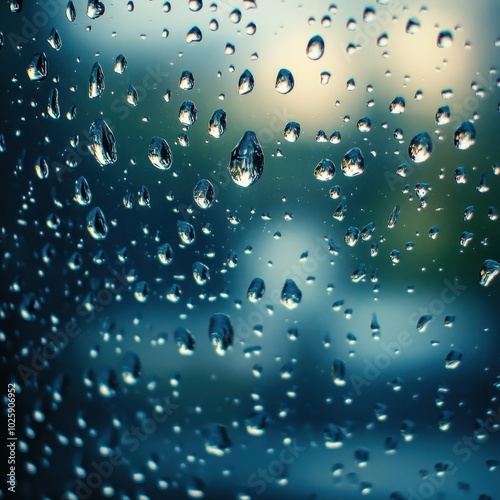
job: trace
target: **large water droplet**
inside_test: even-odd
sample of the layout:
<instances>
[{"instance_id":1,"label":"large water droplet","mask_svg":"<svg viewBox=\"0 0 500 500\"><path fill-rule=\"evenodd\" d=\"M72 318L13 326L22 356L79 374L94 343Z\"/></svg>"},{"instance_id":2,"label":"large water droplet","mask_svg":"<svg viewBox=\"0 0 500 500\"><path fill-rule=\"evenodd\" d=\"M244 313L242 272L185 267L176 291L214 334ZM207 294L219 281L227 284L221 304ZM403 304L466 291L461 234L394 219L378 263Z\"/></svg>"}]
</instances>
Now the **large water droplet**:
<instances>
[{"instance_id":1,"label":"large water droplet","mask_svg":"<svg viewBox=\"0 0 500 500\"><path fill-rule=\"evenodd\" d=\"M178 234L181 240L185 244L192 244L195 240L195 231L192 225L185 221L177 221L177 228Z\"/></svg>"},{"instance_id":2,"label":"large water droplet","mask_svg":"<svg viewBox=\"0 0 500 500\"><path fill-rule=\"evenodd\" d=\"M453 42L453 36L451 32L447 30L442 30L438 35L437 42L437 46L440 48L448 48L452 46Z\"/></svg>"},{"instance_id":3,"label":"large water droplet","mask_svg":"<svg viewBox=\"0 0 500 500\"><path fill-rule=\"evenodd\" d=\"M62 41L59 33L56 28L52 27L51 31L47 40L48 42L54 50L59 51L62 47Z\"/></svg>"},{"instance_id":4,"label":"large water droplet","mask_svg":"<svg viewBox=\"0 0 500 500\"><path fill-rule=\"evenodd\" d=\"M175 330L174 335L174 340L178 347L180 355L188 356L193 354L196 345L195 340L190 331L183 327L180 327Z\"/></svg>"},{"instance_id":5,"label":"large water droplet","mask_svg":"<svg viewBox=\"0 0 500 500\"><path fill-rule=\"evenodd\" d=\"M348 177L352 177L357 176L363 173L365 168L364 158L361 151L358 147L355 147L347 151L342 160L341 169L344 175Z\"/></svg>"},{"instance_id":6,"label":"large water droplet","mask_svg":"<svg viewBox=\"0 0 500 500\"><path fill-rule=\"evenodd\" d=\"M48 73L48 65L47 58L44 52L36 53L32 61L27 68L27 72L29 79L33 81L37 81L42 80L46 78Z\"/></svg>"},{"instance_id":7,"label":"large water droplet","mask_svg":"<svg viewBox=\"0 0 500 500\"><path fill-rule=\"evenodd\" d=\"M105 6L101 1L97 0L88 0L87 8L86 12L87 16L91 19L96 19L102 16L105 12Z\"/></svg>"},{"instance_id":8,"label":"large water droplet","mask_svg":"<svg viewBox=\"0 0 500 500\"><path fill-rule=\"evenodd\" d=\"M328 181L334 178L336 170L334 163L329 159L322 159L315 168L314 173L315 178L321 181Z\"/></svg>"},{"instance_id":9,"label":"large water droplet","mask_svg":"<svg viewBox=\"0 0 500 500\"><path fill-rule=\"evenodd\" d=\"M217 109L213 114L210 119L209 124L208 131L211 136L218 139L223 135L226 129L226 112L222 109Z\"/></svg>"},{"instance_id":10,"label":"large water droplet","mask_svg":"<svg viewBox=\"0 0 500 500\"><path fill-rule=\"evenodd\" d=\"M209 208L213 204L214 198L214 190L213 186L211 182L205 179L201 179L196 185L193 191L193 196L194 200L199 207L205 209Z\"/></svg>"},{"instance_id":11,"label":"large water droplet","mask_svg":"<svg viewBox=\"0 0 500 500\"><path fill-rule=\"evenodd\" d=\"M454 144L456 149L465 150L471 147L475 142L476 133L475 129L473 125L470 121L464 121L459 125L454 134Z\"/></svg>"},{"instance_id":12,"label":"large water droplet","mask_svg":"<svg viewBox=\"0 0 500 500\"><path fill-rule=\"evenodd\" d=\"M254 86L254 78L251 72L247 68L242 74L239 79L238 86L238 92L241 96L249 93L253 90Z\"/></svg>"},{"instance_id":13,"label":"large water droplet","mask_svg":"<svg viewBox=\"0 0 500 500\"><path fill-rule=\"evenodd\" d=\"M150 144L148 148L148 157L151 163L157 168L163 170L167 170L171 167L172 163L172 153L170 147L165 139L157 136L154 136L151 140Z\"/></svg>"},{"instance_id":14,"label":"large water droplet","mask_svg":"<svg viewBox=\"0 0 500 500\"><path fill-rule=\"evenodd\" d=\"M195 82L194 76L190 71L186 70L181 73L181 75L179 81L179 87L183 90L191 90L194 88Z\"/></svg>"},{"instance_id":15,"label":"large water droplet","mask_svg":"<svg viewBox=\"0 0 500 500\"><path fill-rule=\"evenodd\" d=\"M223 425L215 424L210 424L206 429L204 433L205 441L205 448L208 453L218 456L222 456L229 451L231 446L231 442L228 435L227 430Z\"/></svg>"},{"instance_id":16,"label":"large water droplet","mask_svg":"<svg viewBox=\"0 0 500 500\"><path fill-rule=\"evenodd\" d=\"M192 269L193 277L196 283L201 286L205 285L210 279L210 274L208 266L202 263L197 261L193 265Z\"/></svg>"},{"instance_id":17,"label":"large water droplet","mask_svg":"<svg viewBox=\"0 0 500 500\"><path fill-rule=\"evenodd\" d=\"M294 86L294 79L292 74L289 70L282 68L278 73L275 84L275 88L279 93L284 94L290 93Z\"/></svg>"},{"instance_id":18,"label":"large water droplet","mask_svg":"<svg viewBox=\"0 0 500 500\"><path fill-rule=\"evenodd\" d=\"M87 229L92 237L97 240L104 239L107 235L108 229L104 215L102 211L99 207L94 207L89 213L87 217Z\"/></svg>"},{"instance_id":19,"label":"large water droplet","mask_svg":"<svg viewBox=\"0 0 500 500\"><path fill-rule=\"evenodd\" d=\"M281 300L282 304L286 306L289 310L296 308L300 303L302 299L302 293L296 284L294 280L290 279L286 279L283 287L281 293Z\"/></svg>"},{"instance_id":20,"label":"large water droplet","mask_svg":"<svg viewBox=\"0 0 500 500\"><path fill-rule=\"evenodd\" d=\"M252 281L248 288L247 293L247 299L251 302L258 302L263 296L265 292L265 284L263 278L256 277Z\"/></svg>"},{"instance_id":21,"label":"large water droplet","mask_svg":"<svg viewBox=\"0 0 500 500\"><path fill-rule=\"evenodd\" d=\"M433 148L433 144L431 139L428 133L423 132L416 135L410 142L408 150L409 155L411 160L416 163L420 163L428 160L432 152Z\"/></svg>"},{"instance_id":22,"label":"large water droplet","mask_svg":"<svg viewBox=\"0 0 500 500\"><path fill-rule=\"evenodd\" d=\"M323 56L325 47L324 41L322 37L318 35L315 35L309 40L306 51L307 56L312 60L318 60Z\"/></svg>"},{"instance_id":23,"label":"large water droplet","mask_svg":"<svg viewBox=\"0 0 500 500\"><path fill-rule=\"evenodd\" d=\"M97 61L93 66L90 76L89 81L89 98L95 98L99 97L103 94L105 87L105 82L104 73L100 64Z\"/></svg>"},{"instance_id":24,"label":"large water droplet","mask_svg":"<svg viewBox=\"0 0 500 500\"><path fill-rule=\"evenodd\" d=\"M200 42L201 42L202 38L202 33L200 29L196 26L195 26L190 29L186 35L186 39L187 43Z\"/></svg>"},{"instance_id":25,"label":"large water droplet","mask_svg":"<svg viewBox=\"0 0 500 500\"><path fill-rule=\"evenodd\" d=\"M296 142L300 136L300 124L296 122L292 121L287 123L284 129L284 133L283 134L285 139L289 142Z\"/></svg>"},{"instance_id":26,"label":"large water droplet","mask_svg":"<svg viewBox=\"0 0 500 500\"><path fill-rule=\"evenodd\" d=\"M248 187L254 184L261 176L264 168L264 156L263 151L257 137L253 131L247 131L231 153L231 158L228 168L232 178L235 183L243 187Z\"/></svg>"},{"instance_id":27,"label":"large water droplet","mask_svg":"<svg viewBox=\"0 0 500 500\"><path fill-rule=\"evenodd\" d=\"M184 125L188 126L192 125L196 122L197 118L197 109L194 103L189 100L185 100L182 104L179 110L179 121Z\"/></svg>"},{"instance_id":28,"label":"large water droplet","mask_svg":"<svg viewBox=\"0 0 500 500\"><path fill-rule=\"evenodd\" d=\"M116 57L114 65L114 72L118 73L119 74L123 74L127 67L128 63L124 55L120 54Z\"/></svg>"},{"instance_id":29,"label":"large water droplet","mask_svg":"<svg viewBox=\"0 0 500 500\"><path fill-rule=\"evenodd\" d=\"M88 183L85 177L81 176L75 183L75 190L74 199L79 205L85 206L91 203L92 197L91 191Z\"/></svg>"},{"instance_id":30,"label":"large water droplet","mask_svg":"<svg viewBox=\"0 0 500 500\"><path fill-rule=\"evenodd\" d=\"M480 271L480 284L483 286L488 286L492 281L500 272L500 263L496 262L497 261L490 259L484 260L484 262L482 267Z\"/></svg>"},{"instance_id":31,"label":"large water droplet","mask_svg":"<svg viewBox=\"0 0 500 500\"><path fill-rule=\"evenodd\" d=\"M117 161L116 143L115 138L113 133L107 124L103 119L97 118L91 125L89 131L89 149L98 163L103 166L113 163Z\"/></svg>"},{"instance_id":32,"label":"large water droplet","mask_svg":"<svg viewBox=\"0 0 500 500\"><path fill-rule=\"evenodd\" d=\"M218 355L224 355L226 351L233 343L234 333L229 316L221 313L217 313L211 316L209 326L209 337Z\"/></svg>"}]
</instances>

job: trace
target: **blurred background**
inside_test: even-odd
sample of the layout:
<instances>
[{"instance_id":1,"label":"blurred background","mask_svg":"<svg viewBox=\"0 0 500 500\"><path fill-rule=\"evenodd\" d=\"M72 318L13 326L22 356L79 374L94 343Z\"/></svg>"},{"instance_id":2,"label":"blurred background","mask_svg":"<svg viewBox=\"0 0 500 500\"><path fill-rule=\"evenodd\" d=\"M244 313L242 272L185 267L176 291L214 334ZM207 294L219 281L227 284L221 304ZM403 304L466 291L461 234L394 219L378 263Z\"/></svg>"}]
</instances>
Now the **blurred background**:
<instances>
[{"instance_id":1,"label":"blurred background","mask_svg":"<svg viewBox=\"0 0 500 500\"><path fill-rule=\"evenodd\" d=\"M500 260L498 218L500 179L498 129L499 3L495 1L361 2L231 1L105 2L102 16L100 2L75 1L76 20L68 21L66 1L51 0L35 2L5 2L0 6L1 114L2 217L1 352L7 383L16 383L17 495L21 498L72 498L343 499L498 498L500 447L499 278L483 288L478 281L484 260ZM251 187L237 186L227 169L232 151L247 130L254 131L265 155L262 177ZM116 137L117 162L101 167L89 151L89 129L96 117L104 119ZM209 321L215 312L229 315L234 334L232 346L220 357L209 339ZM169 170L157 170L148 159L148 147L154 135L167 140L174 160ZM412 163L407 152L411 139L426 131L434 142L431 157L423 163ZM366 168L362 175L348 178L340 171L344 154L354 146L362 150ZM101 208L109 228L106 238L95 241L87 230L87 216L93 207ZM454 147L454 131L466 120L473 120L476 144L464 151ZM213 206L203 210L192 198L198 180L209 179L215 192ZM303 294L300 304L290 311L279 299L286 279L292 279ZM30 82L26 69L40 51L48 57L47 79ZM89 99L89 78L95 62L102 66L106 85L101 97ZM348 246L343 239L347 229L374 223L372 239ZM210 117L219 107L227 113L227 130L218 140L207 133ZM188 128L179 122L179 108L186 99L195 102L198 120ZM294 75L294 89L284 96L275 90L276 75L284 67ZM87 207L74 202L75 184L84 175L93 196ZM314 168L325 157L336 165L336 177L325 182L315 178ZM176 333L181 326L193 334L196 346L189 356L179 347ZM265 295L256 303L247 300L247 289L256 276L265 281ZM324 40L324 55L312 61L305 52L309 41L316 34ZM181 243L176 222L190 222L196 235L192 245ZM59 89L60 119L49 117L46 104L53 88ZM192 276L195 261L209 266L210 280L200 287ZM248 68L256 85L246 96L238 93L238 79ZM282 135L287 122L300 123L300 138L291 144ZM174 259L165 267L157 257L159 245L170 244ZM194 89L184 91L178 84L184 70L194 74ZM450 123L438 125L434 116L441 106L449 106ZM75 334L52 351L50 334ZM41 180L34 169L41 156L46 160L49 174ZM390 103L397 97L405 98L404 113L390 113ZM63 45L56 51L47 41L54 27ZM113 70L119 53L129 62L122 75ZM395 227L388 229L388 218L396 205L401 211ZM195 25L202 33L201 41L188 43L188 33ZM428 184L425 204L414 192L418 183ZM331 217L342 201L348 207L343 221ZM137 106L126 101L130 84L137 90ZM328 139L337 130L342 140L318 142L320 129ZM466 170L467 183L456 183L455 168ZM358 121L367 116L372 124L368 131L359 130ZM433 316L426 328L416 329L422 316ZM465 247L459 243L464 230L473 234ZM225 427L228 440L214 430L215 424ZM464 209L473 206L473 217L464 221ZM150 206L139 203L146 187ZM135 200L129 209L122 200L131 194ZM358 266L365 270L358 281L352 277ZM334 185L341 191L335 200L329 192ZM172 286L178 287L177 302L172 302ZM428 237L434 225L440 230L435 238ZM462 361L445 365L449 355ZM395 173L405 163L406 177ZM66 117L73 105L77 116Z\"/></svg>"}]
</instances>

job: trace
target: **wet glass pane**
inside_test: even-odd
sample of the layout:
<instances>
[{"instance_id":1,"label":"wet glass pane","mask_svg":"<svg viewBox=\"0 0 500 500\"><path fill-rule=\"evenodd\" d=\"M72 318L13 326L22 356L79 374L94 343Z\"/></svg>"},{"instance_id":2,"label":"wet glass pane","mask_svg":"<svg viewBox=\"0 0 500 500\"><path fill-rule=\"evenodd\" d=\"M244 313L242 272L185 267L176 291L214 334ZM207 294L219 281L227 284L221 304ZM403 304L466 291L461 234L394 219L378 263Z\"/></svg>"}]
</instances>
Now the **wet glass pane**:
<instances>
[{"instance_id":1,"label":"wet glass pane","mask_svg":"<svg viewBox=\"0 0 500 500\"><path fill-rule=\"evenodd\" d=\"M221 499L498 499L500 480L500 241L499 54L499 2L431 1L424 4L386 0L371 2L187 1L8 0L0 5L0 157L2 177L0 344L5 377L3 393L7 442L2 458L7 474L0 491L20 498Z\"/></svg>"}]
</instances>

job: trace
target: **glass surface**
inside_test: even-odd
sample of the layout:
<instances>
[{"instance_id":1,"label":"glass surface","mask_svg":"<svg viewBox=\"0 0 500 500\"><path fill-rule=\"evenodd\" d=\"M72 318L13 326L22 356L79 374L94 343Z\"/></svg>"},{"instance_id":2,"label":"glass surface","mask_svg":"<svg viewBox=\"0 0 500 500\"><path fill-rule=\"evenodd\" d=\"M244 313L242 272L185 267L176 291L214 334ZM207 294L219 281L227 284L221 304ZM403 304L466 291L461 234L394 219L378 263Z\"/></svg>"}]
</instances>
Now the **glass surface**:
<instances>
[{"instance_id":1,"label":"glass surface","mask_svg":"<svg viewBox=\"0 0 500 500\"><path fill-rule=\"evenodd\" d=\"M500 5L497 0L408 2L238 1L46 1L10 1L1 3L0 142L2 177L0 348L4 375L4 411L15 398L14 461L7 447L2 459L11 475L0 486L3 497L35 498L228 499L500 499L500 292L500 197L499 97Z\"/></svg>"}]
</instances>

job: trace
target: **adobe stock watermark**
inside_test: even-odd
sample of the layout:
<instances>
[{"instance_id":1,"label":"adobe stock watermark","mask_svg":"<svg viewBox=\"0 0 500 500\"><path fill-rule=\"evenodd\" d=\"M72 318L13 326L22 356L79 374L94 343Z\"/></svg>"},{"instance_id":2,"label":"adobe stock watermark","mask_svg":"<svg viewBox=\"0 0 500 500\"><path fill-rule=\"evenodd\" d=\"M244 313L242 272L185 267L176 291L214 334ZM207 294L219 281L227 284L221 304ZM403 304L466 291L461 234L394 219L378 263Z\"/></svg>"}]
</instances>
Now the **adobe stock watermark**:
<instances>
[{"instance_id":1,"label":"adobe stock watermark","mask_svg":"<svg viewBox=\"0 0 500 500\"><path fill-rule=\"evenodd\" d=\"M465 464L470 461L475 453L490 439L491 435L500 430L500 407L495 411L490 410L487 417L481 423L481 427L477 429L472 435L465 435L453 444L452 451L455 456L461 456L461 462ZM446 460L440 463L442 472L428 475L417 488L410 487L407 491L409 495L408 500L426 500L431 498L435 498L436 492L445 485L448 477L452 476L458 472L458 467L452 460Z\"/></svg>"},{"instance_id":2,"label":"adobe stock watermark","mask_svg":"<svg viewBox=\"0 0 500 500\"><path fill-rule=\"evenodd\" d=\"M171 403L167 397L156 401L154 409L150 417L146 417L141 420L140 425L132 426L127 430L121 434L119 442L129 453L133 453L140 448L140 445L156 432L159 426L165 422L179 407L179 405ZM74 492L78 499L85 500L89 498L95 490L101 487L104 481L112 475L116 467L120 466L126 461L120 448L117 448L102 461L98 463L94 460L91 464L92 470L85 475L84 479L77 478ZM61 500L73 500L73 495L66 493L61 496Z\"/></svg>"},{"instance_id":3,"label":"adobe stock watermark","mask_svg":"<svg viewBox=\"0 0 500 500\"><path fill-rule=\"evenodd\" d=\"M444 286L437 297L433 299L424 307L419 307L418 311L416 311L409 316L409 323L414 326L416 325L419 319L423 316L439 316L443 314L446 308L446 306L452 304L468 287L464 285L460 285L456 276L452 282L447 279L443 280Z\"/></svg>"},{"instance_id":4,"label":"adobe stock watermark","mask_svg":"<svg viewBox=\"0 0 500 500\"><path fill-rule=\"evenodd\" d=\"M406 331L403 331L398 334L396 341L386 343L380 342L381 351L372 359L365 358L362 375L355 374L349 375L349 380L355 391L358 396L361 394L362 388L370 386L383 372L389 368L395 358L396 360L403 348L407 348L414 342L414 338ZM417 322L423 316L437 316L443 314L446 306L454 302L467 288L468 286L460 285L457 278L452 282L447 279L443 280L444 286L440 292L438 298L432 299L427 306L421 307L409 316L409 322L412 326L416 326Z\"/></svg>"},{"instance_id":5,"label":"adobe stock watermark","mask_svg":"<svg viewBox=\"0 0 500 500\"><path fill-rule=\"evenodd\" d=\"M61 351L65 349L71 339L81 335L82 329L73 317L70 321L66 322L63 328L55 332L50 332L45 335L48 339L47 343L40 349L31 348L31 357L29 363L20 363L17 367L17 371L25 384L32 377L37 377L43 370L49 366L49 362L57 357ZM81 319L86 324L92 323L97 313L102 311L103 309L114 301L117 295L127 288L128 284L127 279L127 271L123 268L121 274L113 270L113 278L107 282L106 286L96 292L91 307L87 307L87 301L81 301L77 306L75 311L77 317ZM118 282L120 286L116 286Z\"/></svg>"},{"instance_id":6,"label":"adobe stock watermark","mask_svg":"<svg viewBox=\"0 0 500 500\"><path fill-rule=\"evenodd\" d=\"M279 453L277 458L270 461L265 468L260 468L249 476L246 484L258 495L262 494L267 488L271 484L278 480L284 475L289 465L293 464L304 451L308 448L299 446L295 440L289 440L290 442L283 447Z\"/></svg>"},{"instance_id":7,"label":"adobe stock watermark","mask_svg":"<svg viewBox=\"0 0 500 500\"><path fill-rule=\"evenodd\" d=\"M52 19L56 17L60 12L64 10L67 4L67 0L46 0L39 3L39 10L37 10L29 20L25 15L21 19L21 25L20 32L9 32L6 37L15 51L20 46L26 44L37 36L40 31L41 30L48 26Z\"/></svg>"},{"instance_id":8,"label":"adobe stock watermark","mask_svg":"<svg viewBox=\"0 0 500 500\"><path fill-rule=\"evenodd\" d=\"M382 341L379 343L381 350L378 354L374 356L373 360L366 358L363 360L364 366L362 376L355 374L349 375L349 380L357 396L361 394L363 387L369 387L373 382L377 380L382 373L389 368L393 361L399 357L401 350L410 346L414 341L413 337L408 332L404 331L398 334L396 341L386 343Z\"/></svg>"}]
</instances>

